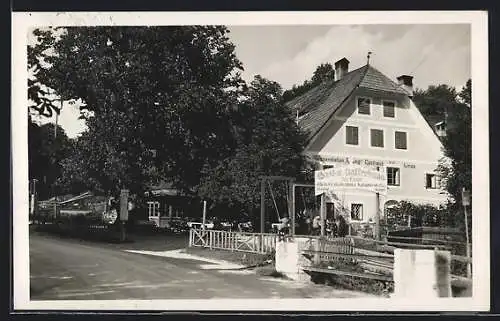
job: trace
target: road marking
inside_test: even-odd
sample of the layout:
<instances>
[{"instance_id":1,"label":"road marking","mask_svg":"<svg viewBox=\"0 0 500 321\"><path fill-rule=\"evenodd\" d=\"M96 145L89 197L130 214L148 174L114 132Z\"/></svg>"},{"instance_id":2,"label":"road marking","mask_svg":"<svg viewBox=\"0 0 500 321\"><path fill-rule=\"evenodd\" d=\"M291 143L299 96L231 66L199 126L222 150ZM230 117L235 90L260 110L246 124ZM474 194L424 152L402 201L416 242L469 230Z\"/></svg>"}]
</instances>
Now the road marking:
<instances>
[{"instance_id":1,"label":"road marking","mask_svg":"<svg viewBox=\"0 0 500 321\"><path fill-rule=\"evenodd\" d=\"M108 290L106 291L97 291L89 292L71 293L59 293L55 295L59 298L71 297L84 296L96 295L103 294L107 294L117 292L114 290Z\"/></svg>"},{"instance_id":2,"label":"road marking","mask_svg":"<svg viewBox=\"0 0 500 321\"><path fill-rule=\"evenodd\" d=\"M124 251L132 253L150 255L170 258L181 259L185 259L205 262L210 264L199 265L201 269L237 269L245 267L245 266L221 260L210 259L190 254L184 252L183 248L178 250L164 251L152 251L130 250L124 250Z\"/></svg>"},{"instance_id":3,"label":"road marking","mask_svg":"<svg viewBox=\"0 0 500 321\"><path fill-rule=\"evenodd\" d=\"M59 280L73 279L73 277L71 276L58 276L40 275L34 275L30 276L30 279L61 279Z\"/></svg>"},{"instance_id":4,"label":"road marking","mask_svg":"<svg viewBox=\"0 0 500 321\"><path fill-rule=\"evenodd\" d=\"M255 273L253 271L245 270L217 270L218 273L227 274L234 274L247 275Z\"/></svg>"},{"instance_id":5,"label":"road marking","mask_svg":"<svg viewBox=\"0 0 500 321\"><path fill-rule=\"evenodd\" d=\"M114 283L100 284L93 286L96 287L122 287L126 286L135 285L138 283L136 282L128 282L124 283Z\"/></svg>"}]
</instances>

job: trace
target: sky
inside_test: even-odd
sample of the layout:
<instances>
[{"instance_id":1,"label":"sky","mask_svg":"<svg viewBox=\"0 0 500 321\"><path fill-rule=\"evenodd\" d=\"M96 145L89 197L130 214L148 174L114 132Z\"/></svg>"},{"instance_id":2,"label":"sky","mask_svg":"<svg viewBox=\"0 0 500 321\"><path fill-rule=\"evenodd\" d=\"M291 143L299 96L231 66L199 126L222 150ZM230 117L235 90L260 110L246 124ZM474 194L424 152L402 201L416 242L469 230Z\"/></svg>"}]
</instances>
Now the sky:
<instances>
[{"instance_id":1,"label":"sky","mask_svg":"<svg viewBox=\"0 0 500 321\"><path fill-rule=\"evenodd\" d=\"M393 80L404 74L413 76L414 87L424 89L431 85L447 84L459 90L471 76L471 32L469 24L445 24L437 25L422 24L418 25L311 25L265 26L229 26L229 38L235 45L236 56L242 61L245 70L242 75L246 81L251 81L256 74L280 83L285 90L310 78L318 65L328 62L332 64L345 57L350 61L349 70L354 70L366 64L367 54L371 50L370 64ZM75 137L85 129L84 121L78 120L79 110L73 106L65 103L58 121L69 137Z\"/></svg>"}]
</instances>

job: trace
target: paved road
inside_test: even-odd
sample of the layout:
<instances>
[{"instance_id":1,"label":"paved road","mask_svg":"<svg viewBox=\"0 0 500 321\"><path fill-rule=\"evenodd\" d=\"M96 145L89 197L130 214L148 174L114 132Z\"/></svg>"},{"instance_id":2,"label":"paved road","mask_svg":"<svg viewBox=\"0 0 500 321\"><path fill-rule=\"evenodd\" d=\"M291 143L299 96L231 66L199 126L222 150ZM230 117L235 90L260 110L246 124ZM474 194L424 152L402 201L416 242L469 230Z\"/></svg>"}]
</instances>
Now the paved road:
<instances>
[{"instance_id":1,"label":"paved road","mask_svg":"<svg viewBox=\"0 0 500 321\"><path fill-rule=\"evenodd\" d=\"M250 272L233 272L201 269L200 265L206 262L194 260L158 257L126 252L127 244L114 245L86 242L35 233L30 234L30 284L32 300L51 300L62 299L66 300L137 299L197 299L220 298L316 298L339 297L357 297L366 295L349 291L337 290L329 286L311 284L305 285L285 280L268 277L262 277ZM175 236L172 242L159 241L165 244L164 250L185 247L185 240ZM130 244L130 249L138 248L137 244Z\"/></svg>"}]
</instances>

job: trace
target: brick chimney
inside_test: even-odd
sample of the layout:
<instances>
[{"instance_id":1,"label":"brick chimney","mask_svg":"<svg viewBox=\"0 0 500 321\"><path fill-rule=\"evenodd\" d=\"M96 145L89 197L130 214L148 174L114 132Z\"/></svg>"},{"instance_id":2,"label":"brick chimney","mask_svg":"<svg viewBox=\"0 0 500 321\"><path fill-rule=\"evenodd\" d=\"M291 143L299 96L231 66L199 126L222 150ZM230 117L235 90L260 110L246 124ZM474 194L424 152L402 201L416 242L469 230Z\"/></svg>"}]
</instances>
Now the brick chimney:
<instances>
[{"instance_id":1,"label":"brick chimney","mask_svg":"<svg viewBox=\"0 0 500 321\"><path fill-rule=\"evenodd\" d=\"M397 78L398 82L399 85L409 93L407 94L411 97L413 97L414 90L413 89L413 77L408 75L402 75Z\"/></svg>"},{"instance_id":2,"label":"brick chimney","mask_svg":"<svg viewBox=\"0 0 500 321\"><path fill-rule=\"evenodd\" d=\"M335 78L338 80L342 79L344 75L348 73L348 68L349 62L345 57L335 62Z\"/></svg>"}]
</instances>

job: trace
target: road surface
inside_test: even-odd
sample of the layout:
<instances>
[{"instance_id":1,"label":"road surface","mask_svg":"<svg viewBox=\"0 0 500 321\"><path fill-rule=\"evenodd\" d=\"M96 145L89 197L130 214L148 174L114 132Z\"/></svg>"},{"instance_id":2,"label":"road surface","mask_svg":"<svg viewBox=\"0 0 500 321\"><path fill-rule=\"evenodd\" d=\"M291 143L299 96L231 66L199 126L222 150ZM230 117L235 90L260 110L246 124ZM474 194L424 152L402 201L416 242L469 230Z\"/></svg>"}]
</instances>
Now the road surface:
<instances>
[{"instance_id":1,"label":"road surface","mask_svg":"<svg viewBox=\"0 0 500 321\"><path fill-rule=\"evenodd\" d=\"M37 233L30 233L30 294L32 300L90 300L161 299L260 298L309 298L352 297L369 296L355 292L340 290L323 285L303 284L277 278L259 276L251 271L237 271L205 270L200 267L206 262L189 259L167 258L126 252L127 247L137 248L137 244L123 244L117 245L86 242L72 239L62 239L55 236ZM165 250L185 247L185 240L177 238L170 242L165 242Z\"/></svg>"}]
</instances>

